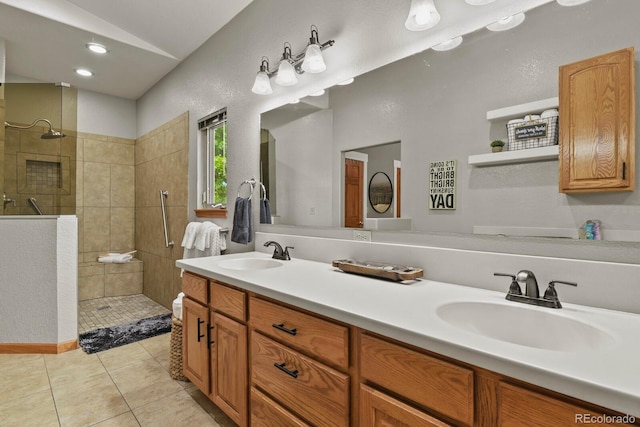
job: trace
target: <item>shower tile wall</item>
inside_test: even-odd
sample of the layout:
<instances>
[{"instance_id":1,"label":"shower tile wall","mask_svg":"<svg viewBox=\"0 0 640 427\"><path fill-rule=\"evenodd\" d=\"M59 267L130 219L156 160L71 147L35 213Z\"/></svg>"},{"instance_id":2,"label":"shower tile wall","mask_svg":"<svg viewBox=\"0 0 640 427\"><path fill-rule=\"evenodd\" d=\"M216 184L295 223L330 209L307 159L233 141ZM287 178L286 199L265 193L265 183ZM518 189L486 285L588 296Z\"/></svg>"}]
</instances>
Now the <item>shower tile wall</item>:
<instances>
[{"instance_id":1,"label":"shower tile wall","mask_svg":"<svg viewBox=\"0 0 640 427\"><path fill-rule=\"evenodd\" d=\"M4 159L4 182L2 190L9 197L16 200L16 206L7 205L4 214L34 215L35 211L27 202L30 197L35 198L40 209L45 215L74 214L76 209L76 198L75 194L76 178L76 136L73 130L63 129L66 137L62 139L40 139L41 134L48 130L48 127L36 126L27 130L5 128ZM57 182L47 182L44 177L52 167L58 170L59 176ZM34 169L33 165L41 165ZM29 175L30 171L37 175Z\"/></svg>"},{"instance_id":2,"label":"shower tile wall","mask_svg":"<svg viewBox=\"0 0 640 427\"><path fill-rule=\"evenodd\" d=\"M187 222L188 210L188 155L189 147L188 128L189 122L188 113L184 113L136 140L135 151L136 166L135 171L135 239L139 258L144 262L144 294L169 309L174 298L181 290L181 282L179 269L175 267L175 260L182 258L183 249L180 245ZM165 248L159 190L167 190L169 194L165 201L167 215L169 238L175 242L174 248Z\"/></svg>"},{"instance_id":3,"label":"shower tile wall","mask_svg":"<svg viewBox=\"0 0 640 427\"><path fill-rule=\"evenodd\" d=\"M135 140L94 134L79 133L77 145L77 211L79 231L79 299L83 300L111 296L138 294L142 292L143 264L138 261L126 264L102 264L96 262L98 255L110 252L124 253L135 250Z\"/></svg>"}]
</instances>

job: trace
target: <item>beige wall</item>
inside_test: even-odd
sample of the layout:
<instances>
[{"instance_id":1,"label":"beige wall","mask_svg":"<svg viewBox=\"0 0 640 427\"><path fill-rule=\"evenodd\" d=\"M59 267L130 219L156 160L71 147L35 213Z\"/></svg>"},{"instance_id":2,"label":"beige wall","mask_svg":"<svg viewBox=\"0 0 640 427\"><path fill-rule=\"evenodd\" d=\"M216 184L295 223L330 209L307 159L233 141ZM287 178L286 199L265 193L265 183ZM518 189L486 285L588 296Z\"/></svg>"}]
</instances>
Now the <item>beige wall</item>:
<instances>
[{"instance_id":1,"label":"beige wall","mask_svg":"<svg viewBox=\"0 0 640 427\"><path fill-rule=\"evenodd\" d=\"M4 192L4 165L5 135L5 127L0 125L0 192ZM3 98L3 92L0 94L0 123L4 124L5 118L5 102ZM4 205L0 211L0 215L4 215ZM0 87L3 91L3 87L1 85Z\"/></svg>"},{"instance_id":2,"label":"beige wall","mask_svg":"<svg viewBox=\"0 0 640 427\"><path fill-rule=\"evenodd\" d=\"M180 246L187 222L188 208L188 125L189 116L187 112L179 116L142 136L136 140L135 151L135 240L138 252L136 256L144 262L144 294L168 308L181 289L180 271L175 266L175 260L182 258L184 248ZM167 215L169 238L175 242L173 248L165 248L160 199L160 190L165 190L169 193L165 201Z\"/></svg>"}]
</instances>

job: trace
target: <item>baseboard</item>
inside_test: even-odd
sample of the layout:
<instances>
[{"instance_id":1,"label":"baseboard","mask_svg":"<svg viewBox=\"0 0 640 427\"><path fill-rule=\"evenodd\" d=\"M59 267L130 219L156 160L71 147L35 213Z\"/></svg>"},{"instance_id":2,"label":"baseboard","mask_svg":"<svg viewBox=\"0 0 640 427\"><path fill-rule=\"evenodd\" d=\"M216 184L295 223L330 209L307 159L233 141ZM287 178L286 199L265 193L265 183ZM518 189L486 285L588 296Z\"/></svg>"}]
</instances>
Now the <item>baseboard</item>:
<instances>
[{"instance_id":1,"label":"baseboard","mask_svg":"<svg viewBox=\"0 0 640 427\"><path fill-rule=\"evenodd\" d=\"M0 343L0 354L58 354L77 349L78 347L78 339L60 343Z\"/></svg>"}]
</instances>

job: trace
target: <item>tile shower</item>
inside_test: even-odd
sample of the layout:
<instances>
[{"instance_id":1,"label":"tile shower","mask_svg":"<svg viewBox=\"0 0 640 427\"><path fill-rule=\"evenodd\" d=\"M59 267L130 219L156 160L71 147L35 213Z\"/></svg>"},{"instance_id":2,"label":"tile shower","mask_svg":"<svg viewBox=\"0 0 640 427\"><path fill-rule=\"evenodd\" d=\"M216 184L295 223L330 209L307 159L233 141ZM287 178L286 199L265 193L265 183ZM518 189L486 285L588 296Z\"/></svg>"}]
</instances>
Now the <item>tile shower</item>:
<instances>
[{"instance_id":1,"label":"tile shower","mask_svg":"<svg viewBox=\"0 0 640 427\"><path fill-rule=\"evenodd\" d=\"M41 115L52 119L54 128L62 130L67 136L59 140L39 139L44 130L39 126L26 130L3 128L0 132L0 155L3 160L0 184L9 197L16 197L16 207L8 206L2 212L9 215L34 215L35 211L28 203L29 197L35 197L44 214L76 214L78 218L78 296L80 301L144 294L168 309L181 287L179 270L175 268L175 260L182 257L182 249L179 244L187 222L188 162L188 113L183 114L135 140L111 136L76 132L76 91L60 100L61 89L49 84L6 84L5 99L0 99L0 118L21 124ZM159 195L160 190L170 191L166 201L168 225L172 240L177 242L174 248L164 248ZM133 261L125 264L101 264L96 261L99 255L108 252L127 252L137 250ZM57 95L57 101L46 101L54 112L37 105L44 93ZM59 126L62 121L74 126ZM9 107L17 112L8 115ZM65 116L61 112L64 103Z\"/></svg>"}]
</instances>

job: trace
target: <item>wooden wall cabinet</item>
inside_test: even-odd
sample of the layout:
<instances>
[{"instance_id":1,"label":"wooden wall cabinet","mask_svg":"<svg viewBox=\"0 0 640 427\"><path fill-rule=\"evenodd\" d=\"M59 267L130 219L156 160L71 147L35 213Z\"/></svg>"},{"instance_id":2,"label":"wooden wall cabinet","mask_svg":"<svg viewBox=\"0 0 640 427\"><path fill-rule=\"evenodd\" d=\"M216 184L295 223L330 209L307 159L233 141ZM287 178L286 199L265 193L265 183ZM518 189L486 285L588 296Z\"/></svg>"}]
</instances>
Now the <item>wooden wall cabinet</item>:
<instances>
[{"instance_id":1,"label":"wooden wall cabinet","mask_svg":"<svg viewBox=\"0 0 640 427\"><path fill-rule=\"evenodd\" d=\"M559 192L576 193L618 191L633 191L635 184L635 92L634 49L633 47L562 66L559 70L559 101L560 115Z\"/></svg>"}]
</instances>

